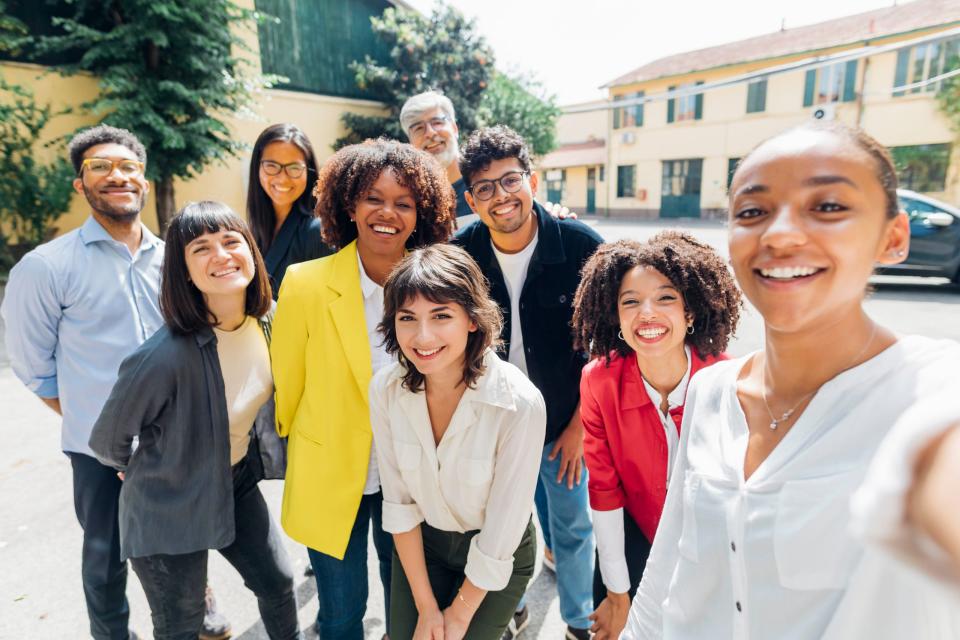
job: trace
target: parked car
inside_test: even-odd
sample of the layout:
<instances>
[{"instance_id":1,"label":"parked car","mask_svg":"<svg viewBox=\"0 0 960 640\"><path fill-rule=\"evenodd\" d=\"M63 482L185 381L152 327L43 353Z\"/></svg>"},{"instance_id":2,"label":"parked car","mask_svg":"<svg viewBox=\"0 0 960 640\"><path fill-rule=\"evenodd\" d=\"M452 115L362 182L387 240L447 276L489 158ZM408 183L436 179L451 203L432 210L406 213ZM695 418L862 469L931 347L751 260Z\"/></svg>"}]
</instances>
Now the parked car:
<instances>
[{"instance_id":1,"label":"parked car","mask_svg":"<svg viewBox=\"0 0 960 640\"><path fill-rule=\"evenodd\" d=\"M897 189L901 209L907 212L910 218L911 235L909 255L902 264L885 266L877 271L880 273L896 275L912 275L945 277L960 285L960 209L940 201L906 189Z\"/></svg>"}]
</instances>

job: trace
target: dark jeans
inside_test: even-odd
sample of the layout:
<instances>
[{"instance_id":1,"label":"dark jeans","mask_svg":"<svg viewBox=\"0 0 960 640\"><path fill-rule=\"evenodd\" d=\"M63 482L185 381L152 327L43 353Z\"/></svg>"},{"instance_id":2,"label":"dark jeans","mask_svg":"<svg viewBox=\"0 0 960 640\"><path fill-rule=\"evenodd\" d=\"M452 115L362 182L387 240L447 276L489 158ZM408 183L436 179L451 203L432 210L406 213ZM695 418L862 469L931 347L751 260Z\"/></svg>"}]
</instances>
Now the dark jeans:
<instances>
[{"instance_id":1,"label":"dark jeans","mask_svg":"<svg viewBox=\"0 0 960 640\"><path fill-rule=\"evenodd\" d=\"M506 586L501 591L488 591L470 622L463 640L499 640L511 619L534 573L536 553L536 534L531 520L514 554L513 572ZM426 568L430 585L441 611L451 605L465 578L465 569L471 541L478 531L464 533L443 531L422 523L421 528ZM411 640L419 618L411 589L395 550L393 556L394 566L392 588L393 602L392 625L389 629L390 640Z\"/></svg>"},{"instance_id":2,"label":"dark jeans","mask_svg":"<svg viewBox=\"0 0 960 640\"><path fill-rule=\"evenodd\" d=\"M323 640L363 640L363 618L365 614L368 595L368 574L367 570L368 532L372 524L374 546L377 552L381 581L384 588L386 628L389 628L391 566L393 547L392 536L382 529L382 492L362 497L344 557L340 560L315 550L307 548L316 579L319 604L317 618L318 636Z\"/></svg>"},{"instance_id":3,"label":"dark jeans","mask_svg":"<svg viewBox=\"0 0 960 640\"><path fill-rule=\"evenodd\" d=\"M236 536L234 542L219 551L244 579L245 586L256 595L260 614L268 635L272 640L294 640L302 638L298 628L297 609L292 569L278 527L270 517L265 501L246 462L242 461L233 467ZM196 640L203 622L205 607L204 597L207 580L207 549L186 554L168 555L161 554L131 559L131 563L141 582L151 610L155 639L160 640ZM184 514L184 518L204 516L202 514Z\"/></svg>"},{"instance_id":4,"label":"dark jeans","mask_svg":"<svg viewBox=\"0 0 960 640\"><path fill-rule=\"evenodd\" d=\"M121 483L115 470L101 464L94 458L83 454L68 452L72 467L74 500L76 516L83 531L82 562L82 581L90 625L91 636L96 640L128 640L128 632L129 606L126 598L127 566L120 559L118 519L118 505Z\"/></svg>"},{"instance_id":5,"label":"dark jeans","mask_svg":"<svg viewBox=\"0 0 960 640\"><path fill-rule=\"evenodd\" d=\"M651 544L627 511L623 509L625 541L625 553L630 583L629 596L631 603L641 581L651 548ZM596 560L593 583L594 606L598 607L608 594L601 575L598 556Z\"/></svg>"}]
</instances>

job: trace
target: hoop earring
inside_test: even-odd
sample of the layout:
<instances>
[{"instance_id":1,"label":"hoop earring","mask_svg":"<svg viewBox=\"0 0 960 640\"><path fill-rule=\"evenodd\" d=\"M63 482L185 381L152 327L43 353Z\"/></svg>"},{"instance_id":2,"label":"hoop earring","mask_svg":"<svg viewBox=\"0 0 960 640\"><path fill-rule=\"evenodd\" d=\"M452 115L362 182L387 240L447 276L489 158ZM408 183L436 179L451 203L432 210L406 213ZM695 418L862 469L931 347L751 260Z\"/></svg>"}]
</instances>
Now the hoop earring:
<instances>
[{"instance_id":1,"label":"hoop earring","mask_svg":"<svg viewBox=\"0 0 960 640\"><path fill-rule=\"evenodd\" d=\"M692 324L688 325L686 333L689 335L693 335L695 332L694 325L691 323Z\"/></svg>"},{"instance_id":2,"label":"hoop earring","mask_svg":"<svg viewBox=\"0 0 960 640\"><path fill-rule=\"evenodd\" d=\"M618 338L622 341L625 341L624 336L623 338L622 330L619 330L617 336L618 334Z\"/></svg>"}]
</instances>

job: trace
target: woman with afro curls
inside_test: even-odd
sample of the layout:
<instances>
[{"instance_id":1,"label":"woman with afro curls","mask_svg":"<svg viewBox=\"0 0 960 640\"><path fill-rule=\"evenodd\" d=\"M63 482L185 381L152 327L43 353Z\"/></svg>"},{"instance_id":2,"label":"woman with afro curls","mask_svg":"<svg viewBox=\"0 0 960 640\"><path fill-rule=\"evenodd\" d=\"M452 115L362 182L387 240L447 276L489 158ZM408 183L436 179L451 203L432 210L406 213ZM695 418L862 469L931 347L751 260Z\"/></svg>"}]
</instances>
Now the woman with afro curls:
<instances>
[{"instance_id":1,"label":"woman with afro curls","mask_svg":"<svg viewBox=\"0 0 960 640\"><path fill-rule=\"evenodd\" d=\"M271 351L276 390L276 414L279 433L288 437L288 458L281 521L288 535L306 545L315 574L320 603L317 620L318 633L325 639L362 640L367 596L367 540L371 522L388 613L392 541L382 527L382 497L368 409L368 388L373 374L393 361L383 345L376 327L383 317L383 283L408 250L449 239L453 228L454 194L440 165L430 156L409 145L385 140L373 140L341 149L321 169L314 192L324 240L337 254L289 266L281 286L273 329Z\"/></svg>"},{"instance_id":2,"label":"woman with afro curls","mask_svg":"<svg viewBox=\"0 0 960 640\"><path fill-rule=\"evenodd\" d=\"M665 231L644 243L626 240L602 245L585 265L576 298L573 325L578 348L588 351L594 359L583 370L581 381L581 416L585 430L584 447L598 556L594 577L594 630L596 640L616 639L626 624L632 598L640 582L665 501L667 484L678 448L681 419L689 379L701 369L727 356L723 353L739 319L741 296L721 257L712 248L685 233Z\"/></svg>"}]
</instances>

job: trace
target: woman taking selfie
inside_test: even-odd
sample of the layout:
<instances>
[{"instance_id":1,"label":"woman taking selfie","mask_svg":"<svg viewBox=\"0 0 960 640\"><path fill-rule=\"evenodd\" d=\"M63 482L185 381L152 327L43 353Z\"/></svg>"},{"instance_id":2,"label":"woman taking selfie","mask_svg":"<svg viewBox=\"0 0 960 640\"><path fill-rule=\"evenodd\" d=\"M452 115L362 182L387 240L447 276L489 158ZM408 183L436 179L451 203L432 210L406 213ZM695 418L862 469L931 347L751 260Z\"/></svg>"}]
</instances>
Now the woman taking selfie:
<instances>
[{"instance_id":1,"label":"woman taking selfie","mask_svg":"<svg viewBox=\"0 0 960 640\"><path fill-rule=\"evenodd\" d=\"M454 193L434 158L403 143L378 140L342 148L323 166L316 186L317 210L327 244L339 250L333 256L289 266L281 289L271 348L276 385L277 423L280 434L289 437L288 458L281 522L288 535L307 546L317 582L319 605L317 627L324 639L361 640L367 596L367 546L371 522L388 612L392 540L382 529L380 484L370 426L367 396L371 376L392 361L376 328L383 316L383 282L408 249L447 240L452 230Z\"/></svg>"},{"instance_id":2,"label":"woman taking selfie","mask_svg":"<svg viewBox=\"0 0 960 640\"><path fill-rule=\"evenodd\" d=\"M955 343L897 334L877 324L864 312L863 299L874 265L902 262L910 245L907 216L898 210L895 169L885 148L863 132L838 123L810 123L775 136L755 148L738 166L730 190L729 253L738 284L764 320L764 350L706 368L694 379L688 392L679 450L659 528L624 634L624 638L860 638L859 621L846 610L878 582L869 578L872 557L850 533L850 500L881 440L902 413L946 387L959 392L956 370L960 349ZM893 594L902 587L891 580L879 583ZM905 605L899 614L917 620L919 613Z\"/></svg>"},{"instance_id":3,"label":"woman taking selfie","mask_svg":"<svg viewBox=\"0 0 960 640\"><path fill-rule=\"evenodd\" d=\"M272 426L272 382L269 355L271 297L265 267L246 224L226 206L212 201L188 204L171 222L167 232L160 293L160 307L166 324L121 364L117 382L93 430L89 445L102 463L120 469L123 479L119 515L122 558L129 558L148 598L156 638L196 639L203 620L208 550L216 549L236 568L257 598L264 626L271 639L299 638L293 577L280 533L256 484L262 477L282 477L282 470L271 466L271 461L282 461L282 450Z\"/></svg>"},{"instance_id":4,"label":"woman taking selfie","mask_svg":"<svg viewBox=\"0 0 960 640\"><path fill-rule=\"evenodd\" d=\"M331 251L323 241L320 220L314 216L315 202L313 192L317 179L317 167L314 152L310 142L302 130L291 124L275 124L265 129L259 136L253 148L249 175L247 201L247 214L254 239L263 256L270 279L273 297L277 296L288 265L329 255Z\"/></svg>"},{"instance_id":5,"label":"woman taking selfie","mask_svg":"<svg viewBox=\"0 0 960 640\"><path fill-rule=\"evenodd\" d=\"M581 418L585 428L584 447L598 557L594 578L595 613L591 617L596 640L616 639L624 627L634 593L639 584L660 517L677 449L687 387L692 376L724 356L723 352L737 324L741 303L740 294L722 258L709 246L684 233L665 230L644 243L625 240L601 246L584 267L574 306L573 327L578 346L595 358L584 369L581 380Z\"/></svg>"},{"instance_id":6,"label":"woman taking selfie","mask_svg":"<svg viewBox=\"0 0 960 640\"><path fill-rule=\"evenodd\" d=\"M502 324L500 311L478 266L464 250L450 245L434 245L409 254L386 280L382 330L387 351L401 359L374 377L370 390L370 415L376 441L383 496L383 528L394 535L395 546L389 634L392 640L473 638L499 640L509 622L533 574L536 552L531 513L547 416L541 394L519 369L497 357L492 348L498 340Z\"/></svg>"}]
</instances>

